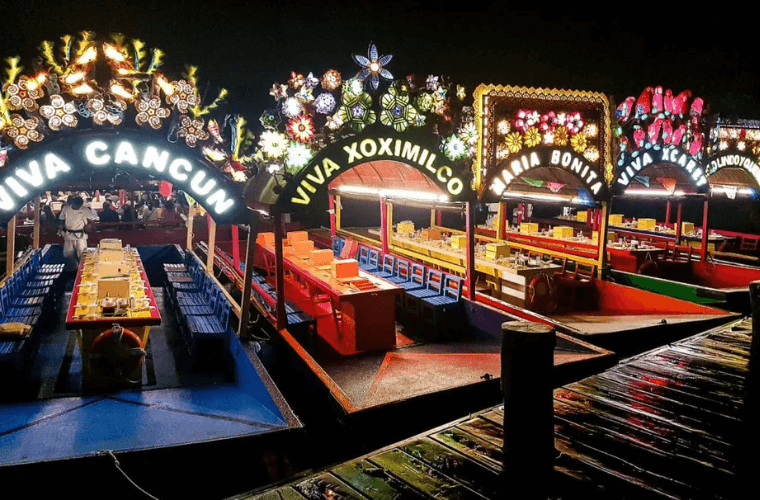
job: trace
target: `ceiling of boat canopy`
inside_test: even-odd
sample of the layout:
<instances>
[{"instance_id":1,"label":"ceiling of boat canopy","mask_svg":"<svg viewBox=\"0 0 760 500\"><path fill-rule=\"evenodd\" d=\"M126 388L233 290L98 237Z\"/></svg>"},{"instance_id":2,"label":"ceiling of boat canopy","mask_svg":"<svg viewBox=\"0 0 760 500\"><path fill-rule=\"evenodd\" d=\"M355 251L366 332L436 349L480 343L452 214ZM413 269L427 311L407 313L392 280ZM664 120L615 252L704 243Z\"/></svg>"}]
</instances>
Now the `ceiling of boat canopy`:
<instances>
[{"instance_id":1,"label":"ceiling of boat canopy","mask_svg":"<svg viewBox=\"0 0 760 500\"><path fill-rule=\"evenodd\" d=\"M439 194L445 194L431 179L418 170L403 163L391 160L381 160L368 162L358 165L342 173L329 185L330 189L337 189L341 186L347 186L377 189L393 189L429 192Z\"/></svg>"},{"instance_id":2,"label":"ceiling of boat canopy","mask_svg":"<svg viewBox=\"0 0 760 500\"><path fill-rule=\"evenodd\" d=\"M676 165L665 163L661 163L648 166L640 171L637 177L644 178L648 178L649 187L644 183L634 178L626 189L647 190L663 190L672 183L672 179L676 180L675 191L682 191L687 194L697 192L694 182L682 168Z\"/></svg>"},{"instance_id":3,"label":"ceiling of boat canopy","mask_svg":"<svg viewBox=\"0 0 760 500\"><path fill-rule=\"evenodd\" d=\"M743 168L737 167L723 167L714 172L708 179L711 187L720 186L731 186L756 188L759 187L757 183L751 174Z\"/></svg>"}]
</instances>

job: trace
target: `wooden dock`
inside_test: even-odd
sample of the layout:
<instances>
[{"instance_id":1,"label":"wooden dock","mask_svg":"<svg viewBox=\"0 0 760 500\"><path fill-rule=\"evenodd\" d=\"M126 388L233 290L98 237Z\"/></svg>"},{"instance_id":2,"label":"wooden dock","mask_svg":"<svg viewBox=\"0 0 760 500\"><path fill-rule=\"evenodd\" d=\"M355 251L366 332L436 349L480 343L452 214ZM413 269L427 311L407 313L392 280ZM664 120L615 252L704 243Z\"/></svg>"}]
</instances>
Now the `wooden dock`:
<instances>
[{"instance_id":1,"label":"wooden dock","mask_svg":"<svg viewBox=\"0 0 760 500\"><path fill-rule=\"evenodd\" d=\"M743 390L748 368L752 321L743 319L633 358L604 372L554 390L555 446L561 454L556 459L553 498L725 498L737 479L732 447L741 428L739 415L743 402ZM502 477L503 407L496 407L464 418L348 462L290 479L287 483L235 496L237 500L314 499L457 499L510 498L509 489Z\"/></svg>"}]
</instances>

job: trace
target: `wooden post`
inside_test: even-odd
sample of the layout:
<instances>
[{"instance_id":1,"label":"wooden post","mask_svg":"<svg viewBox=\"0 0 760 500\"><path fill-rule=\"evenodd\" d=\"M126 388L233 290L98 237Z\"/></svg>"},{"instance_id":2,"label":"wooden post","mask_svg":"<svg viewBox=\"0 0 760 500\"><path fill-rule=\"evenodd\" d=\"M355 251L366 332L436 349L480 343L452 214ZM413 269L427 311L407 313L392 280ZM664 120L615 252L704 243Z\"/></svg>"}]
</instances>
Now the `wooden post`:
<instances>
[{"instance_id":1,"label":"wooden post","mask_svg":"<svg viewBox=\"0 0 760 500\"><path fill-rule=\"evenodd\" d=\"M510 321L502 324L502 343L501 358L502 390L504 401L504 490L509 498L534 499L546 499L551 481L555 456L554 437L553 386L554 349L556 345L556 333L552 326L526 321Z\"/></svg>"},{"instance_id":2,"label":"wooden post","mask_svg":"<svg viewBox=\"0 0 760 500\"><path fill-rule=\"evenodd\" d=\"M236 272L240 270L240 258L239 235L239 228L237 224L233 224L231 227L232 247L233 264Z\"/></svg>"},{"instance_id":3,"label":"wooden post","mask_svg":"<svg viewBox=\"0 0 760 500\"><path fill-rule=\"evenodd\" d=\"M608 223L607 206L606 202L602 202L602 206L599 210L599 225L597 230L598 232L598 252L597 259L599 278L601 279L602 275L602 271L606 258L606 249L607 239Z\"/></svg>"},{"instance_id":4,"label":"wooden post","mask_svg":"<svg viewBox=\"0 0 760 500\"><path fill-rule=\"evenodd\" d=\"M282 217L280 207L274 206L273 215L275 243L275 288L277 296L276 303L276 326L277 330L281 330L287 325L285 308L284 273L283 240Z\"/></svg>"},{"instance_id":5,"label":"wooden post","mask_svg":"<svg viewBox=\"0 0 760 500\"><path fill-rule=\"evenodd\" d=\"M665 219L665 223L666 225L670 223L671 211L671 200L667 200L666 209Z\"/></svg>"},{"instance_id":6,"label":"wooden post","mask_svg":"<svg viewBox=\"0 0 760 500\"><path fill-rule=\"evenodd\" d=\"M709 229L708 226L708 200L706 196L705 198L703 208L702 238L701 241L701 260L705 263L708 253L708 248L707 250Z\"/></svg>"},{"instance_id":7,"label":"wooden post","mask_svg":"<svg viewBox=\"0 0 760 500\"><path fill-rule=\"evenodd\" d=\"M245 261L242 296L241 301L241 314L239 324L238 333L239 337L244 338L250 336L249 327L249 314L251 298L252 278L257 235L259 220L259 214L255 211L249 210L249 227Z\"/></svg>"},{"instance_id":8,"label":"wooden post","mask_svg":"<svg viewBox=\"0 0 760 500\"><path fill-rule=\"evenodd\" d=\"M682 210L682 202L679 200L677 208L677 215L675 233L675 244L680 245L681 232Z\"/></svg>"},{"instance_id":9,"label":"wooden post","mask_svg":"<svg viewBox=\"0 0 760 500\"><path fill-rule=\"evenodd\" d=\"M188 211L187 220L187 231L186 250L192 250L193 246L193 224L195 212L195 206L190 206Z\"/></svg>"},{"instance_id":10,"label":"wooden post","mask_svg":"<svg viewBox=\"0 0 760 500\"><path fill-rule=\"evenodd\" d=\"M207 261L206 265L208 274L213 276L214 274L215 239L216 241L216 222L212 219L210 215L207 215L208 237L209 237L208 244L208 248Z\"/></svg>"},{"instance_id":11,"label":"wooden post","mask_svg":"<svg viewBox=\"0 0 760 500\"><path fill-rule=\"evenodd\" d=\"M341 209L342 209L340 196L336 194L335 199L335 216L336 232L341 229Z\"/></svg>"},{"instance_id":12,"label":"wooden post","mask_svg":"<svg viewBox=\"0 0 760 500\"><path fill-rule=\"evenodd\" d=\"M333 238L337 235L336 216L336 211L335 196L329 193L328 198L330 218L330 233Z\"/></svg>"},{"instance_id":13,"label":"wooden post","mask_svg":"<svg viewBox=\"0 0 760 500\"><path fill-rule=\"evenodd\" d=\"M7 229L6 233L7 237L6 269L6 277L10 277L13 271L15 258L15 238L16 216L15 214L7 223Z\"/></svg>"},{"instance_id":14,"label":"wooden post","mask_svg":"<svg viewBox=\"0 0 760 500\"><path fill-rule=\"evenodd\" d=\"M388 252L388 235L387 212L387 205L385 197L381 195L380 200L380 232L382 253L385 254Z\"/></svg>"},{"instance_id":15,"label":"wooden post","mask_svg":"<svg viewBox=\"0 0 760 500\"><path fill-rule=\"evenodd\" d=\"M508 204L504 201L499 201L498 208L498 214L497 239L502 240L506 240L506 227L508 227Z\"/></svg>"},{"instance_id":16,"label":"wooden post","mask_svg":"<svg viewBox=\"0 0 760 500\"><path fill-rule=\"evenodd\" d=\"M466 212L466 235L467 239L466 256L467 260L466 265L466 281L469 292L469 297L472 302L476 301L476 290L475 286L476 282L475 253L475 242L474 211L474 202L467 201L465 206Z\"/></svg>"},{"instance_id":17,"label":"wooden post","mask_svg":"<svg viewBox=\"0 0 760 500\"><path fill-rule=\"evenodd\" d=\"M34 204L34 216L33 239L33 249L40 249L40 212L41 206L40 197L35 197Z\"/></svg>"},{"instance_id":18,"label":"wooden post","mask_svg":"<svg viewBox=\"0 0 760 500\"><path fill-rule=\"evenodd\" d=\"M430 214L430 227L433 228L436 226L436 211L435 209L431 209Z\"/></svg>"},{"instance_id":19,"label":"wooden post","mask_svg":"<svg viewBox=\"0 0 760 500\"><path fill-rule=\"evenodd\" d=\"M442 211L440 210L436 210L436 225L440 227L441 225L442 227Z\"/></svg>"}]
</instances>

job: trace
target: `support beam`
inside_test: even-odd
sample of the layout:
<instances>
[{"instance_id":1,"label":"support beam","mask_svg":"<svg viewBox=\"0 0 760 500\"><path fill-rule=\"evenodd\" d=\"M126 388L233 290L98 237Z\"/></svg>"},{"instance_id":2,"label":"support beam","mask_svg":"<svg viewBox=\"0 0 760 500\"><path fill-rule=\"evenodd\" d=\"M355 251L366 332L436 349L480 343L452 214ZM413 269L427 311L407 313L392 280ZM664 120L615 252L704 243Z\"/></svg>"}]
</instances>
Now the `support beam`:
<instances>
[{"instance_id":1,"label":"support beam","mask_svg":"<svg viewBox=\"0 0 760 500\"><path fill-rule=\"evenodd\" d=\"M708 200L709 199L705 198L703 208L702 234L701 243L701 260L705 263L708 253L708 235L709 231L708 226Z\"/></svg>"},{"instance_id":2,"label":"support beam","mask_svg":"<svg viewBox=\"0 0 760 500\"><path fill-rule=\"evenodd\" d=\"M431 209L430 214L430 227L433 228L436 226L436 211L435 209Z\"/></svg>"},{"instance_id":3,"label":"support beam","mask_svg":"<svg viewBox=\"0 0 760 500\"><path fill-rule=\"evenodd\" d=\"M16 218L16 214L7 222L7 229L6 233L7 237L6 269L6 278L12 274L14 268L15 254L15 240Z\"/></svg>"},{"instance_id":4,"label":"support beam","mask_svg":"<svg viewBox=\"0 0 760 500\"><path fill-rule=\"evenodd\" d=\"M681 232L682 212L682 202L679 200L677 208L677 213L675 233L675 244L680 245Z\"/></svg>"},{"instance_id":5,"label":"support beam","mask_svg":"<svg viewBox=\"0 0 760 500\"><path fill-rule=\"evenodd\" d=\"M188 211L187 220L187 231L186 250L193 250L193 223L194 219L195 211L196 210L194 206L190 206Z\"/></svg>"},{"instance_id":6,"label":"support beam","mask_svg":"<svg viewBox=\"0 0 760 500\"><path fill-rule=\"evenodd\" d=\"M506 240L506 227L508 227L508 204L504 201L500 201L498 205L497 219L497 240Z\"/></svg>"},{"instance_id":7,"label":"support beam","mask_svg":"<svg viewBox=\"0 0 760 500\"><path fill-rule=\"evenodd\" d=\"M336 232L341 229L341 212L342 208L341 203L341 199L339 195L335 195L335 216Z\"/></svg>"},{"instance_id":8,"label":"support beam","mask_svg":"<svg viewBox=\"0 0 760 500\"><path fill-rule=\"evenodd\" d=\"M599 210L599 225L597 230L598 232L598 250L597 261L598 277L602 279L602 270L605 264L606 256L607 233L608 229L608 218L607 211L608 211L606 202L602 202L602 206Z\"/></svg>"},{"instance_id":9,"label":"support beam","mask_svg":"<svg viewBox=\"0 0 760 500\"><path fill-rule=\"evenodd\" d=\"M277 330L282 330L287 325L285 309L284 270L282 214L279 207L274 207L273 214L275 245L275 288L277 296L276 305L276 326Z\"/></svg>"},{"instance_id":10,"label":"support beam","mask_svg":"<svg viewBox=\"0 0 760 500\"><path fill-rule=\"evenodd\" d=\"M34 202L34 216L33 239L33 249L40 249L40 212L41 206L40 197L35 197Z\"/></svg>"},{"instance_id":11,"label":"support beam","mask_svg":"<svg viewBox=\"0 0 760 500\"><path fill-rule=\"evenodd\" d=\"M255 211L249 209L249 227L246 251L242 294L241 303L241 314L239 323L238 334L240 338L245 338L250 335L249 328L249 314L251 299L252 277L254 265L254 259L259 220L259 214Z\"/></svg>"},{"instance_id":12,"label":"support beam","mask_svg":"<svg viewBox=\"0 0 760 500\"><path fill-rule=\"evenodd\" d=\"M391 244L393 235L393 203L386 203L386 235L387 233L386 242L386 246L383 251L384 253L388 251L388 246Z\"/></svg>"},{"instance_id":13,"label":"support beam","mask_svg":"<svg viewBox=\"0 0 760 500\"><path fill-rule=\"evenodd\" d=\"M385 197L381 195L380 200L380 230L382 254L386 254L388 251L388 235L387 212L387 203Z\"/></svg>"},{"instance_id":14,"label":"support beam","mask_svg":"<svg viewBox=\"0 0 760 500\"><path fill-rule=\"evenodd\" d=\"M666 225L670 223L671 213L671 200L667 200L666 209L665 219L665 223Z\"/></svg>"},{"instance_id":15,"label":"support beam","mask_svg":"<svg viewBox=\"0 0 760 500\"><path fill-rule=\"evenodd\" d=\"M524 206L523 202L518 204L517 221L517 228L518 226L518 229L522 222L523 218L523 212Z\"/></svg>"},{"instance_id":16,"label":"support beam","mask_svg":"<svg viewBox=\"0 0 760 500\"><path fill-rule=\"evenodd\" d=\"M333 238L337 235L336 216L336 210L335 197L333 194L329 194L328 197L329 208L330 220L330 233Z\"/></svg>"},{"instance_id":17,"label":"support beam","mask_svg":"<svg viewBox=\"0 0 760 500\"><path fill-rule=\"evenodd\" d=\"M442 226L442 213L444 213L440 210L436 210L436 225L438 226Z\"/></svg>"},{"instance_id":18,"label":"support beam","mask_svg":"<svg viewBox=\"0 0 760 500\"><path fill-rule=\"evenodd\" d=\"M231 227L232 247L233 264L236 271L238 271L240 267L240 257L239 234L239 228L237 224L233 224Z\"/></svg>"},{"instance_id":19,"label":"support beam","mask_svg":"<svg viewBox=\"0 0 760 500\"><path fill-rule=\"evenodd\" d=\"M214 276L214 258L216 242L216 222L212 219L210 215L207 215L208 237L208 245L209 251L208 251L206 267L207 267L207 273Z\"/></svg>"},{"instance_id":20,"label":"support beam","mask_svg":"<svg viewBox=\"0 0 760 500\"><path fill-rule=\"evenodd\" d=\"M466 281L469 292L469 297L472 302L476 301L476 291L475 287L476 281L475 251L474 202L468 201L466 204L466 234L467 238L466 257Z\"/></svg>"}]
</instances>

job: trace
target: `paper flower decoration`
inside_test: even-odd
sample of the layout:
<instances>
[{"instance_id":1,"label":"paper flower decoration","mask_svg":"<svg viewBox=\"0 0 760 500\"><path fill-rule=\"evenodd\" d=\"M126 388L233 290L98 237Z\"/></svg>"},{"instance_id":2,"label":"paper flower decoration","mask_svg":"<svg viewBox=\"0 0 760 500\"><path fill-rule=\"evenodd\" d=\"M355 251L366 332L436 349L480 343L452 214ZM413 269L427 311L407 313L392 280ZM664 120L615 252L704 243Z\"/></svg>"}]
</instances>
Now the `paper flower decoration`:
<instances>
[{"instance_id":1,"label":"paper flower decoration","mask_svg":"<svg viewBox=\"0 0 760 500\"><path fill-rule=\"evenodd\" d=\"M378 52L374 43L370 43L368 51L368 57L357 55L353 55L353 60L363 68L356 74L356 78L364 82L369 79L371 87L375 90L378 88L380 79L392 80L393 76L389 71L384 68L392 59L393 55L378 56Z\"/></svg>"},{"instance_id":2,"label":"paper flower decoration","mask_svg":"<svg viewBox=\"0 0 760 500\"><path fill-rule=\"evenodd\" d=\"M326 115L333 112L337 104L335 98L331 94L327 93L322 93L315 99L314 103L317 113Z\"/></svg>"},{"instance_id":3,"label":"paper flower decoration","mask_svg":"<svg viewBox=\"0 0 760 500\"><path fill-rule=\"evenodd\" d=\"M429 75L426 80L426 88L429 90L435 90L438 88L439 84L439 77L438 77L434 75Z\"/></svg>"},{"instance_id":4,"label":"paper flower decoration","mask_svg":"<svg viewBox=\"0 0 760 500\"><path fill-rule=\"evenodd\" d=\"M585 134L577 134L572 137L570 141L572 149L578 153L582 153L586 150L587 146L587 140Z\"/></svg>"},{"instance_id":5,"label":"paper flower decoration","mask_svg":"<svg viewBox=\"0 0 760 500\"><path fill-rule=\"evenodd\" d=\"M586 159L593 163L597 162L599 159L599 152L597 148L593 146L589 146L585 151L583 154Z\"/></svg>"},{"instance_id":6,"label":"paper flower decoration","mask_svg":"<svg viewBox=\"0 0 760 500\"><path fill-rule=\"evenodd\" d=\"M185 137L186 144L190 147L195 147L197 142L209 139L209 134L204 129L204 121L202 118L192 119L187 116L183 116L181 122L178 132L178 137Z\"/></svg>"},{"instance_id":7,"label":"paper flower decoration","mask_svg":"<svg viewBox=\"0 0 760 500\"><path fill-rule=\"evenodd\" d=\"M517 153L521 150L522 146L522 135L518 132L512 132L505 137L505 143L510 153Z\"/></svg>"},{"instance_id":8,"label":"paper flower decoration","mask_svg":"<svg viewBox=\"0 0 760 500\"><path fill-rule=\"evenodd\" d=\"M290 142L287 148L285 162L288 169L291 173L296 173L308 164L314 154L309 147L303 144L296 142Z\"/></svg>"},{"instance_id":9,"label":"paper flower decoration","mask_svg":"<svg viewBox=\"0 0 760 500\"><path fill-rule=\"evenodd\" d=\"M460 131L460 136L467 144L472 145L476 144L478 139L478 134L476 125L471 122L463 125Z\"/></svg>"},{"instance_id":10,"label":"paper flower decoration","mask_svg":"<svg viewBox=\"0 0 760 500\"><path fill-rule=\"evenodd\" d=\"M510 131L510 124L508 120L501 120L497 125L497 130L499 134L503 135L507 135Z\"/></svg>"},{"instance_id":11,"label":"paper flower decoration","mask_svg":"<svg viewBox=\"0 0 760 500\"><path fill-rule=\"evenodd\" d=\"M362 81L355 78L351 78L343 82L343 93L344 97L347 94L354 96L358 96L359 94L363 93L363 85Z\"/></svg>"},{"instance_id":12,"label":"paper flower decoration","mask_svg":"<svg viewBox=\"0 0 760 500\"><path fill-rule=\"evenodd\" d=\"M536 146L541 143L542 139L541 134L535 126L530 126L526 131L524 135L524 143L526 147L532 147Z\"/></svg>"},{"instance_id":13,"label":"paper flower decoration","mask_svg":"<svg viewBox=\"0 0 760 500\"><path fill-rule=\"evenodd\" d=\"M23 108L27 111L32 112L38 109L37 100L44 96L44 93L35 80L21 75L17 84L6 84L3 89L7 95L7 107L11 110L15 111Z\"/></svg>"},{"instance_id":14,"label":"paper flower decoration","mask_svg":"<svg viewBox=\"0 0 760 500\"><path fill-rule=\"evenodd\" d=\"M326 126L331 130L336 130L340 128L344 123L338 113L334 114L334 115L327 117L326 122Z\"/></svg>"},{"instance_id":15,"label":"paper flower decoration","mask_svg":"<svg viewBox=\"0 0 760 500\"><path fill-rule=\"evenodd\" d=\"M119 125L123 120L123 113L127 108L126 102L120 99L107 101L100 97L92 97L87 102L87 106L92 115L93 122L97 125L102 125L109 123L112 125Z\"/></svg>"},{"instance_id":16,"label":"paper flower decoration","mask_svg":"<svg viewBox=\"0 0 760 500\"><path fill-rule=\"evenodd\" d=\"M314 125L311 117L304 115L300 115L293 118L288 122L286 129L287 129L288 136L297 141L303 143L307 143L313 139L314 135Z\"/></svg>"},{"instance_id":17,"label":"paper flower decoration","mask_svg":"<svg viewBox=\"0 0 760 500\"><path fill-rule=\"evenodd\" d=\"M294 97L288 97L283 103L282 107L282 111L285 116L289 118L293 118L299 115L303 112L303 104L298 98Z\"/></svg>"},{"instance_id":18,"label":"paper flower decoration","mask_svg":"<svg viewBox=\"0 0 760 500\"><path fill-rule=\"evenodd\" d=\"M20 149L26 149L30 142L41 142L45 137L38 130L40 123L37 117L26 119L17 114L10 115L10 124L4 130L5 134L11 139L13 139L15 145Z\"/></svg>"},{"instance_id":19,"label":"paper flower decoration","mask_svg":"<svg viewBox=\"0 0 760 500\"><path fill-rule=\"evenodd\" d=\"M414 122L414 126L421 127L425 125L426 117L426 116L418 112Z\"/></svg>"},{"instance_id":20,"label":"paper flower decoration","mask_svg":"<svg viewBox=\"0 0 760 500\"><path fill-rule=\"evenodd\" d=\"M376 116L374 111L370 109L372 102L371 98L368 93L363 93L357 96L350 94L343 94L343 104L338 111L338 115L342 121L350 126L354 132L361 132L366 125L373 124L376 120Z\"/></svg>"},{"instance_id":21,"label":"paper flower decoration","mask_svg":"<svg viewBox=\"0 0 760 500\"><path fill-rule=\"evenodd\" d=\"M297 90L305 83L305 79L303 75L295 72L291 72L291 77L288 81L288 84L293 88Z\"/></svg>"},{"instance_id":22,"label":"paper flower decoration","mask_svg":"<svg viewBox=\"0 0 760 500\"><path fill-rule=\"evenodd\" d=\"M428 112L433 108L434 100L432 94L425 92L416 97L416 104L419 109L424 112Z\"/></svg>"},{"instance_id":23,"label":"paper flower decoration","mask_svg":"<svg viewBox=\"0 0 760 500\"><path fill-rule=\"evenodd\" d=\"M564 126L560 126L555 129L554 136L554 143L556 146L563 147L567 145L569 139L568 135L567 130Z\"/></svg>"},{"instance_id":24,"label":"paper flower decoration","mask_svg":"<svg viewBox=\"0 0 760 500\"><path fill-rule=\"evenodd\" d=\"M198 103L198 99L195 93L195 88L193 84L184 80L180 80L174 83L175 91L173 94L166 96L167 103L175 106L183 114L187 113L188 109L197 105Z\"/></svg>"},{"instance_id":25,"label":"paper flower decoration","mask_svg":"<svg viewBox=\"0 0 760 500\"><path fill-rule=\"evenodd\" d=\"M458 85L457 86L457 96L460 100L464 100L466 98L466 94L465 87Z\"/></svg>"},{"instance_id":26,"label":"paper flower decoration","mask_svg":"<svg viewBox=\"0 0 760 500\"><path fill-rule=\"evenodd\" d=\"M315 100L313 94L312 89L304 85L295 96L304 104L309 104Z\"/></svg>"},{"instance_id":27,"label":"paper flower decoration","mask_svg":"<svg viewBox=\"0 0 760 500\"><path fill-rule=\"evenodd\" d=\"M304 86L309 89L314 89L320 82L320 80L314 76L312 72L311 71L305 79Z\"/></svg>"},{"instance_id":28,"label":"paper flower decoration","mask_svg":"<svg viewBox=\"0 0 760 500\"><path fill-rule=\"evenodd\" d=\"M380 120L384 125L391 126L398 132L403 132L408 126L414 122L418 113L416 109L409 104L409 95L395 95L388 93L382 96L381 101L382 110Z\"/></svg>"},{"instance_id":29,"label":"paper flower decoration","mask_svg":"<svg viewBox=\"0 0 760 500\"><path fill-rule=\"evenodd\" d=\"M281 158L286 152L288 145L288 141L285 135L279 132L267 130L262 133L259 141L259 145L264 154L273 159Z\"/></svg>"},{"instance_id":30,"label":"paper flower decoration","mask_svg":"<svg viewBox=\"0 0 760 500\"><path fill-rule=\"evenodd\" d=\"M323 76L321 80L322 87L326 90L331 91L336 89L341 86L342 82L341 74L336 70L330 68Z\"/></svg>"},{"instance_id":31,"label":"paper flower decoration","mask_svg":"<svg viewBox=\"0 0 760 500\"><path fill-rule=\"evenodd\" d=\"M276 82L270 90L269 94L277 101L287 97L287 92L288 86L283 84L278 84Z\"/></svg>"},{"instance_id":32,"label":"paper flower decoration","mask_svg":"<svg viewBox=\"0 0 760 500\"><path fill-rule=\"evenodd\" d=\"M138 112L135 118L137 124L141 126L148 124L154 129L157 130L161 128L163 120L169 117L171 113L168 109L161 107L161 102L158 96L152 96L150 100L138 99L135 103L136 112Z\"/></svg>"},{"instance_id":33,"label":"paper flower decoration","mask_svg":"<svg viewBox=\"0 0 760 500\"><path fill-rule=\"evenodd\" d=\"M445 140L444 145L444 151L447 157L452 161L456 161L462 158L466 155L466 147L464 142L456 135L451 135Z\"/></svg>"},{"instance_id":34,"label":"paper flower decoration","mask_svg":"<svg viewBox=\"0 0 760 500\"><path fill-rule=\"evenodd\" d=\"M276 116L272 113L266 111L261 114L259 121L265 128L276 128L278 124L278 120Z\"/></svg>"},{"instance_id":35,"label":"paper flower decoration","mask_svg":"<svg viewBox=\"0 0 760 500\"><path fill-rule=\"evenodd\" d=\"M44 118L48 120L48 127L55 131L59 131L62 126L72 128L76 127L78 123L76 116L76 106L71 102L66 103L60 95L52 95L50 101L50 105L43 105L40 109L40 115Z\"/></svg>"}]
</instances>

